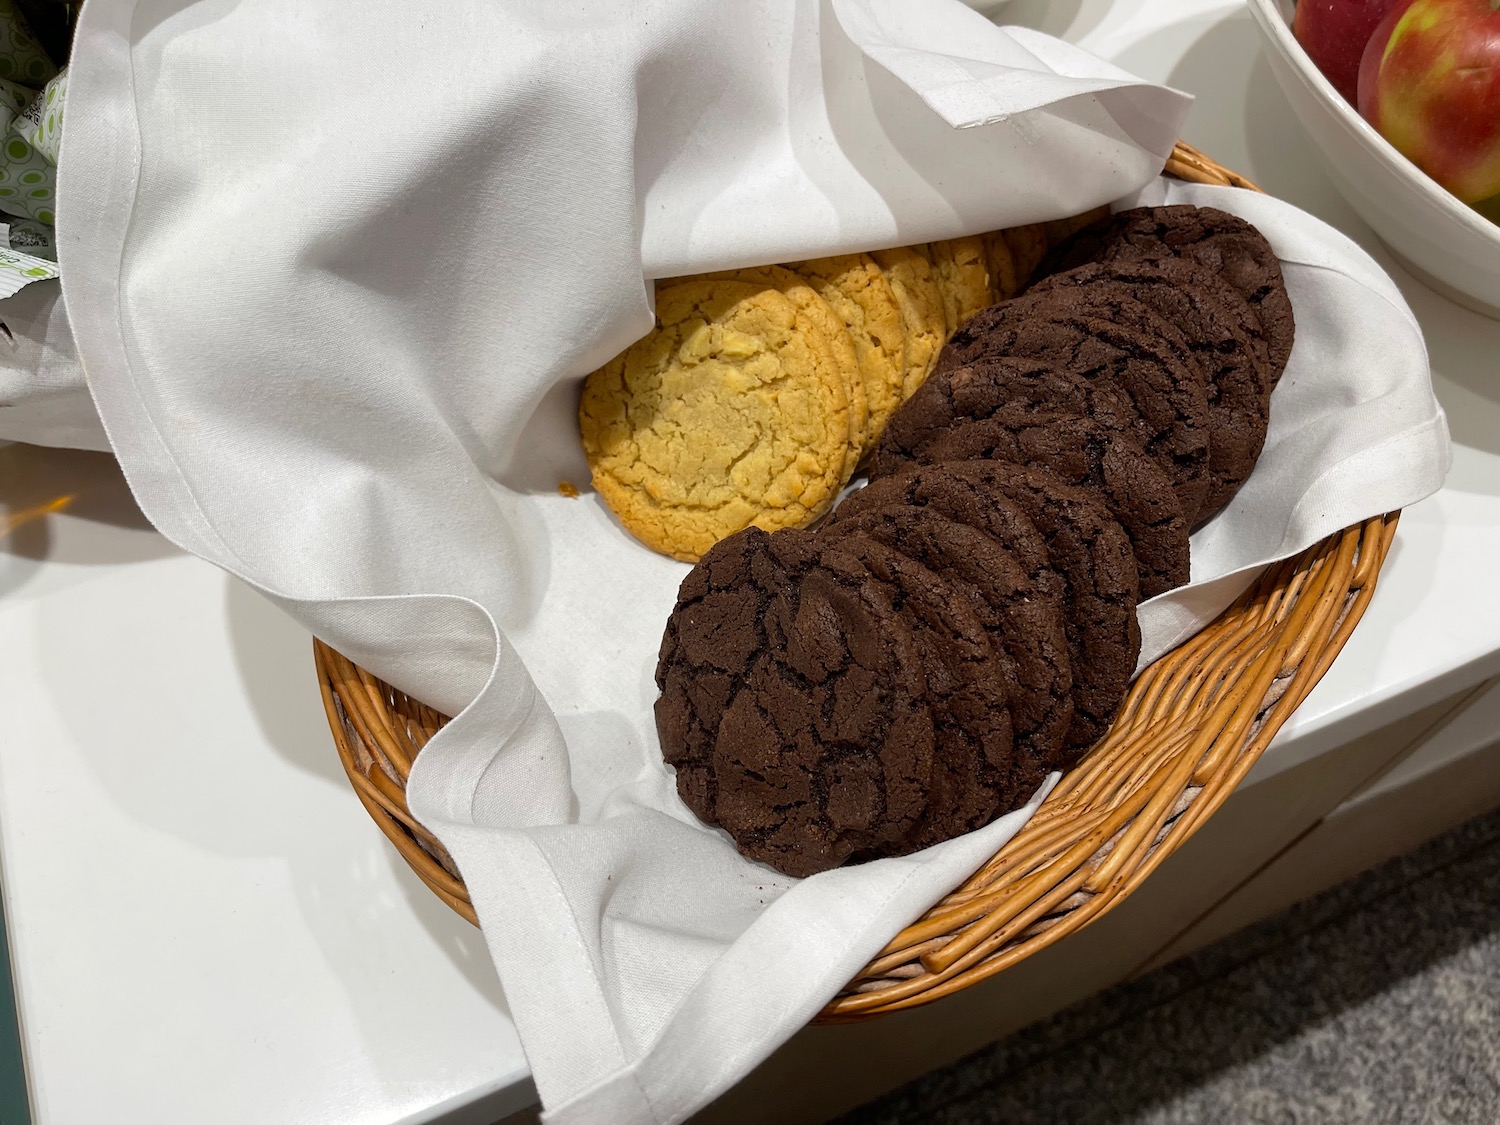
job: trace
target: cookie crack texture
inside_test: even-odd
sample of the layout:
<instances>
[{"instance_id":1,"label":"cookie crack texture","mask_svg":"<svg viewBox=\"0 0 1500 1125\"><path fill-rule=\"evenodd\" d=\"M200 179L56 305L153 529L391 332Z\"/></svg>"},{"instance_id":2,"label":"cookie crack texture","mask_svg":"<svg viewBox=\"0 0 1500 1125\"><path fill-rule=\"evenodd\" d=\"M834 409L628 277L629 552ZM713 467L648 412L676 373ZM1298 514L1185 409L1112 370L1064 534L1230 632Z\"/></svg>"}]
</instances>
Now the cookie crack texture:
<instances>
[{"instance_id":1,"label":"cookie crack texture","mask_svg":"<svg viewBox=\"0 0 1500 1125\"><path fill-rule=\"evenodd\" d=\"M740 282L719 280L683 283L664 288L658 296L659 328L585 380L579 411L580 427L596 490L631 532L655 550L692 562L716 542L746 525L770 529L807 524L828 508L852 465L846 375L825 329L778 291Z\"/></svg>"},{"instance_id":2,"label":"cookie crack texture","mask_svg":"<svg viewBox=\"0 0 1500 1125\"><path fill-rule=\"evenodd\" d=\"M880 854L903 854L978 827L994 818L1010 796L1014 753L1008 690L1003 666L999 663L979 621L943 578L861 531L841 535L839 543L882 581L902 592L901 619L911 628L926 676L926 699L935 731L933 782L920 820L908 839Z\"/></svg>"},{"instance_id":3,"label":"cookie crack texture","mask_svg":"<svg viewBox=\"0 0 1500 1125\"><path fill-rule=\"evenodd\" d=\"M1137 559L1142 597L1151 597L1188 580L1188 528L1170 478L1133 440L1086 416L1035 409L1012 408L997 412L988 418L960 420L943 435L901 460L877 461L893 471L913 462L925 464L972 460L993 460L1049 470L1068 484L1096 490L1114 518L1126 529Z\"/></svg>"},{"instance_id":4,"label":"cookie crack texture","mask_svg":"<svg viewBox=\"0 0 1500 1125\"><path fill-rule=\"evenodd\" d=\"M1048 564L1046 549L1031 522L1004 496L973 497L939 472L878 481L837 508L826 534L861 533L897 551L943 578L974 614L991 641L992 657L1004 668L1018 761L1050 762L1057 756L1071 719L1071 669L1062 628L1060 583ZM917 484L932 483L931 494L913 495Z\"/></svg>"},{"instance_id":5,"label":"cookie crack texture","mask_svg":"<svg viewBox=\"0 0 1500 1125\"><path fill-rule=\"evenodd\" d=\"M1059 769L1071 764L1108 729L1122 700L1139 652L1140 632L1135 613L1139 590L1135 559L1124 530L1090 490L1070 487L1048 471L999 462L964 462L936 467L943 476L962 481L977 493L1004 499L1021 509L1044 540L1048 566L1056 575L1061 589L1064 629L1070 655L1073 713L1061 754L1050 764Z\"/></svg>"},{"instance_id":6,"label":"cookie crack texture","mask_svg":"<svg viewBox=\"0 0 1500 1125\"><path fill-rule=\"evenodd\" d=\"M1257 338L1265 343L1271 368L1269 391L1285 366L1294 340L1295 321L1277 256L1265 237L1244 219L1215 208L1184 205L1124 210L1080 231L1051 250L1039 271L1045 274L1057 273L1092 262L1147 261L1176 258L1191 260L1227 282L1249 309Z\"/></svg>"},{"instance_id":7,"label":"cookie crack texture","mask_svg":"<svg viewBox=\"0 0 1500 1125\"><path fill-rule=\"evenodd\" d=\"M926 686L904 627L891 620L879 587L854 559L840 557L808 532L786 531L772 536L752 528L715 546L682 584L659 659L657 721L665 759L676 767L679 795L702 820L728 829L742 852L789 874L804 875L840 864L856 853L873 854L889 849L908 833L926 797L932 758L932 721L918 705ZM753 591L738 601L710 600L739 588Z\"/></svg>"},{"instance_id":8,"label":"cookie crack texture","mask_svg":"<svg viewBox=\"0 0 1500 1125\"><path fill-rule=\"evenodd\" d=\"M1196 516L1207 494L1209 446L1207 384L1200 367L1183 346L1181 358L1160 341L1173 331L1140 302L1130 300L1094 306L1085 290L1055 288L996 306L975 318L950 341L939 364L939 370L1006 356L1020 356L1048 362L1093 382L1116 387L1129 405L1128 427L1141 446L1171 474L1185 513ZM1158 331L1142 331L1095 314L1125 315Z\"/></svg>"}]
</instances>

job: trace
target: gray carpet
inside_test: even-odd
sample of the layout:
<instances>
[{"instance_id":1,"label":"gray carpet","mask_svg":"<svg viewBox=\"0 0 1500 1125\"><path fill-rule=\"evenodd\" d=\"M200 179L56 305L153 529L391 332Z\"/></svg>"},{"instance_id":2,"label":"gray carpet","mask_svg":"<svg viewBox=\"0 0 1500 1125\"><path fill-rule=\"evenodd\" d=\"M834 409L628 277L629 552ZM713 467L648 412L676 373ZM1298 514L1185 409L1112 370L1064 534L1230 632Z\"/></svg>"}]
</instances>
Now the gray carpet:
<instances>
[{"instance_id":1,"label":"gray carpet","mask_svg":"<svg viewBox=\"0 0 1500 1125\"><path fill-rule=\"evenodd\" d=\"M1247 1122L1281 1125L1356 1125L1500 1122L1500 813L1499 809L1312 900L1134 982L1123 984L839 1119L838 1125L1152 1125Z\"/></svg>"}]
</instances>

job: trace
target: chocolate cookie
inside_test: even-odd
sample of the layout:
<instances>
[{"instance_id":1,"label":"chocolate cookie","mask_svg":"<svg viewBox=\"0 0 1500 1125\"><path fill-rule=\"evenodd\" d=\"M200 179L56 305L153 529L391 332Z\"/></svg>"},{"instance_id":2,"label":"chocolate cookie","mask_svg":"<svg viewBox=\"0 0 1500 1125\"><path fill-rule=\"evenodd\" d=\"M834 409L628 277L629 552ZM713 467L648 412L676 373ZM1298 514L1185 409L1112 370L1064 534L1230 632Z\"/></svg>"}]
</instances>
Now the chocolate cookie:
<instances>
[{"instance_id":1,"label":"chocolate cookie","mask_svg":"<svg viewBox=\"0 0 1500 1125\"><path fill-rule=\"evenodd\" d=\"M926 808L932 776L934 738L921 659L914 638L890 603L887 586L845 553L827 551L810 533L768 534L753 528L717 543L684 581L665 633L658 668L657 723L664 759L676 767L678 794L700 819L728 830L742 853L798 877L836 866L853 856L901 846Z\"/></svg>"},{"instance_id":2,"label":"chocolate cookie","mask_svg":"<svg viewBox=\"0 0 1500 1125\"><path fill-rule=\"evenodd\" d=\"M1040 537L1046 549L1042 572L1053 576L1050 583L1037 578L1039 587L1055 586L1062 598L1064 627L1072 674L1073 716L1060 754L1046 764L1050 768L1068 768L1107 731L1117 713L1140 653L1140 632L1136 614L1139 590L1136 562L1124 530L1090 489L1067 486L1053 473L1000 461L970 460L918 467L874 482L844 499L831 518L834 523L860 510L898 502L934 510L1005 539L1019 512ZM1017 536L1017 557L1029 571L1037 564L1024 535Z\"/></svg>"},{"instance_id":3,"label":"chocolate cookie","mask_svg":"<svg viewBox=\"0 0 1500 1125\"><path fill-rule=\"evenodd\" d=\"M957 423L947 434L915 453L907 463L933 464L969 460L997 460L1049 470L1067 484L1092 489L1128 535L1135 554L1142 598L1151 597L1187 582L1189 575L1188 526L1170 479L1132 439L1084 416L1021 409L999 412L988 419Z\"/></svg>"},{"instance_id":4,"label":"chocolate cookie","mask_svg":"<svg viewBox=\"0 0 1500 1125\"><path fill-rule=\"evenodd\" d=\"M1036 408L1091 416L1115 429L1127 432L1140 422L1132 400L1110 379L1089 379L1044 361L1004 356L934 373L893 417L869 461L871 476L880 476L912 460L915 452L943 435L959 420L986 418L1003 409Z\"/></svg>"},{"instance_id":5,"label":"chocolate cookie","mask_svg":"<svg viewBox=\"0 0 1500 1125\"><path fill-rule=\"evenodd\" d=\"M1053 249L1040 267L1039 274L1051 274L1093 261L1135 260L1177 257L1192 259L1226 281L1250 305L1268 350L1273 387L1291 353L1295 329L1294 315L1286 290L1279 259L1263 235L1249 222L1216 208L1186 205L1125 210L1080 231Z\"/></svg>"},{"instance_id":6,"label":"chocolate cookie","mask_svg":"<svg viewBox=\"0 0 1500 1125\"><path fill-rule=\"evenodd\" d=\"M712 779L706 769L721 716L765 645L763 621L771 598L785 594L793 580L784 567L765 550L767 535L757 529L748 529L725 538L708 550L680 584L677 601L665 627L655 676L660 695L654 707L663 758L677 768L677 786L683 799L703 821L714 825Z\"/></svg>"},{"instance_id":7,"label":"chocolate cookie","mask_svg":"<svg viewBox=\"0 0 1500 1125\"><path fill-rule=\"evenodd\" d=\"M1072 718L1072 676L1064 628L1060 581L1047 563L1046 545L1018 507L997 496L989 497L988 512L950 518L940 501L930 506L915 506L898 495L881 504L889 490L866 488L849 499L820 534L834 538L857 530L901 552L943 577L966 600L989 635L998 656L1007 662L1013 687L1009 703L1017 767L1014 787L1036 789L1059 755ZM959 508L974 508L976 497L957 493L950 498ZM1000 533L997 537L976 526L980 521ZM1019 551L1010 550L1005 540L1018 544Z\"/></svg>"},{"instance_id":8,"label":"chocolate cookie","mask_svg":"<svg viewBox=\"0 0 1500 1125\"><path fill-rule=\"evenodd\" d=\"M1270 379L1269 359L1254 343L1246 327L1252 318L1247 304L1222 280L1191 259L1166 258L1149 261L1122 260L1084 265L1046 278L1029 291L1037 294L1064 288L1092 294L1100 303L1128 299L1151 310L1169 338L1181 340L1207 379L1209 414L1209 490L1196 522L1202 522L1225 507L1254 467L1264 443L1270 406L1265 388Z\"/></svg>"},{"instance_id":9,"label":"chocolate cookie","mask_svg":"<svg viewBox=\"0 0 1500 1125\"><path fill-rule=\"evenodd\" d=\"M1109 379L1130 398L1139 416L1131 432L1143 448L1172 477L1183 511L1190 519L1196 515L1208 491L1208 408L1206 382L1200 370L1186 366L1171 344L1158 335L1095 315L1102 310L1079 291L1063 289L1023 297L994 306L973 318L951 337L939 360L939 371L1004 355L1042 359L1092 380ZM1139 303L1126 320L1153 315Z\"/></svg>"},{"instance_id":10,"label":"chocolate cookie","mask_svg":"<svg viewBox=\"0 0 1500 1125\"><path fill-rule=\"evenodd\" d=\"M1140 632L1136 612L1139 595L1139 579L1129 537L1093 490L1066 485L1052 472L998 461L973 461L947 464L942 468L980 493L994 493L1013 501L1028 515L1046 543L1052 565L1062 578L1066 629L1072 665L1074 716L1065 742L1067 753L1056 765L1065 769L1108 730L1117 714L1140 654Z\"/></svg>"},{"instance_id":11,"label":"chocolate cookie","mask_svg":"<svg viewBox=\"0 0 1500 1125\"><path fill-rule=\"evenodd\" d=\"M930 798L925 812L906 842L875 854L894 855L921 849L983 826L1002 812L1024 803L1030 792L1017 798L1012 727L1008 705L1011 691L1007 666L998 659L989 637L968 602L952 585L928 568L861 531L845 531L835 537L837 547L854 556L890 589L897 616L914 635L926 677L926 697L936 734Z\"/></svg>"}]
</instances>

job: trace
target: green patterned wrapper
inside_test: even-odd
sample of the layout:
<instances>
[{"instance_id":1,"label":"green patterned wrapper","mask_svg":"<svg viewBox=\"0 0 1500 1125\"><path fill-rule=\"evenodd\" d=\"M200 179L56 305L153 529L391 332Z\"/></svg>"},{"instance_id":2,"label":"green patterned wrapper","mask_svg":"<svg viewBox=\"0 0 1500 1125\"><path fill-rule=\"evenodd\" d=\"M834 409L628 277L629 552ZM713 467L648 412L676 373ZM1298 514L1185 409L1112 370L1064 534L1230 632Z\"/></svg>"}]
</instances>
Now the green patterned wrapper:
<instances>
[{"instance_id":1,"label":"green patterned wrapper","mask_svg":"<svg viewBox=\"0 0 1500 1125\"><path fill-rule=\"evenodd\" d=\"M27 284L58 277L54 236L55 168L60 140L66 79L37 44L12 0L0 0L0 211L11 221L0 224L0 298L11 296Z\"/></svg>"},{"instance_id":2,"label":"green patterned wrapper","mask_svg":"<svg viewBox=\"0 0 1500 1125\"><path fill-rule=\"evenodd\" d=\"M0 78L0 116L4 119L7 129L13 118L30 104L36 97L36 91Z\"/></svg>"},{"instance_id":3,"label":"green patterned wrapper","mask_svg":"<svg viewBox=\"0 0 1500 1125\"><path fill-rule=\"evenodd\" d=\"M45 88L11 121L11 131L25 140L55 167L59 150L68 70L64 69L48 82Z\"/></svg>"},{"instance_id":4,"label":"green patterned wrapper","mask_svg":"<svg viewBox=\"0 0 1500 1125\"><path fill-rule=\"evenodd\" d=\"M7 81L0 79L0 136L7 135L21 112L38 99L36 92Z\"/></svg>"},{"instance_id":5,"label":"green patterned wrapper","mask_svg":"<svg viewBox=\"0 0 1500 1125\"><path fill-rule=\"evenodd\" d=\"M0 0L0 78L36 90L45 85L57 72L57 68L33 38L24 20L16 10L12 0Z\"/></svg>"},{"instance_id":6,"label":"green patterned wrapper","mask_svg":"<svg viewBox=\"0 0 1500 1125\"><path fill-rule=\"evenodd\" d=\"M49 225L55 224L55 166L26 140L12 132L0 139L0 212L30 219Z\"/></svg>"},{"instance_id":7,"label":"green patterned wrapper","mask_svg":"<svg viewBox=\"0 0 1500 1125\"><path fill-rule=\"evenodd\" d=\"M55 223L55 163L60 140L62 110L66 80L36 43L11 0L0 0L0 120L5 124L0 136L0 213L51 226Z\"/></svg>"}]
</instances>

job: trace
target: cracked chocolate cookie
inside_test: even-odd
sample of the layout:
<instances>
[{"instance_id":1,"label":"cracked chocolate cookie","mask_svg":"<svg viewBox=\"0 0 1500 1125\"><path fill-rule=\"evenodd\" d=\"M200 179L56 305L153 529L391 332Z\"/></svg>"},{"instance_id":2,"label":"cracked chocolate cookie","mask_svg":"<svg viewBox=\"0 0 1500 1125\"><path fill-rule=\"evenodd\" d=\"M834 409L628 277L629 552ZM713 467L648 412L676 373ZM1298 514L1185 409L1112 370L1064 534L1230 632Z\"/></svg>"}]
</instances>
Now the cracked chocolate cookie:
<instances>
[{"instance_id":1,"label":"cracked chocolate cookie","mask_svg":"<svg viewBox=\"0 0 1500 1125\"><path fill-rule=\"evenodd\" d=\"M741 853L797 877L832 868L855 856L902 849L927 809L934 765L933 707L917 640L905 623L919 615L895 610L890 597L893 588L852 555L798 530L769 535L753 527L716 544L684 581L665 633L658 664L656 718L663 756L676 770L677 792L699 819L729 831ZM968 641L977 645L979 626L973 622Z\"/></svg>"},{"instance_id":2,"label":"cracked chocolate cookie","mask_svg":"<svg viewBox=\"0 0 1500 1125\"><path fill-rule=\"evenodd\" d=\"M931 464L969 460L996 460L1050 470L1066 484L1092 489L1128 535L1136 560L1142 599L1186 583L1189 575L1188 527L1170 477L1129 437L1085 416L1036 410L1004 410L986 419L960 422L939 438L914 451L905 464Z\"/></svg>"},{"instance_id":3,"label":"cracked chocolate cookie","mask_svg":"<svg viewBox=\"0 0 1500 1125\"><path fill-rule=\"evenodd\" d=\"M939 359L939 371L1002 356L1040 359L1092 380L1109 380L1129 397L1138 415L1131 434L1171 477L1183 510L1191 520L1197 514L1208 491L1208 405L1205 379L1196 364L1184 364L1185 344L1178 348L1157 334L1129 325L1128 320L1155 315L1139 304L1120 320L1106 320L1096 314L1104 310L1078 291L1063 289L1018 298L983 311L952 336Z\"/></svg>"},{"instance_id":4,"label":"cracked chocolate cookie","mask_svg":"<svg viewBox=\"0 0 1500 1125\"><path fill-rule=\"evenodd\" d=\"M1003 409L1034 408L1087 415L1126 433L1140 422L1132 400L1110 379L1088 379L1041 360L1005 357L936 372L896 413L870 459L870 476L880 476L912 460L913 452L942 436L959 420L986 418Z\"/></svg>"},{"instance_id":5,"label":"cracked chocolate cookie","mask_svg":"<svg viewBox=\"0 0 1500 1125\"><path fill-rule=\"evenodd\" d=\"M1046 278L1029 291L1037 294L1063 288L1084 291L1102 301L1129 298L1153 311L1165 337L1181 339L1207 378L1209 417L1209 489L1196 522L1203 522L1227 505L1254 467L1265 441L1270 403L1265 389L1270 379L1265 351L1256 347L1248 329L1249 307L1225 282L1191 259L1166 258L1148 261L1121 260L1084 265Z\"/></svg>"},{"instance_id":6,"label":"cracked chocolate cookie","mask_svg":"<svg viewBox=\"0 0 1500 1125\"><path fill-rule=\"evenodd\" d=\"M1047 562L1047 551L1038 532L1017 506L993 494L983 513L974 510L973 496L955 492L949 499L964 515L950 515L940 495L931 505L916 505L887 488L865 489L846 500L820 534L834 540L858 530L940 574L967 602L990 637L998 658L1006 662L1012 689L1008 702L1015 746L1014 792L1034 790L1059 755L1072 718L1072 674L1064 630L1060 581Z\"/></svg>"},{"instance_id":7,"label":"cracked chocolate cookie","mask_svg":"<svg viewBox=\"0 0 1500 1125\"><path fill-rule=\"evenodd\" d=\"M1068 486L1052 472L998 461L971 461L944 465L945 470L982 493L998 494L1017 504L1031 520L1045 541L1052 566L1061 577L1065 624L1073 672L1073 718L1057 768L1067 768L1107 731L1118 711L1138 659L1141 639L1136 609L1140 594L1135 557L1124 529L1091 489Z\"/></svg>"},{"instance_id":8,"label":"cracked chocolate cookie","mask_svg":"<svg viewBox=\"0 0 1500 1125\"><path fill-rule=\"evenodd\" d=\"M1052 472L999 461L969 460L922 466L877 481L845 498L832 515L833 524L863 509L901 503L938 511L1006 542L1039 587L1060 597L1072 682L1072 717L1059 754L1045 763L1048 768L1067 768L1108 730L1122 701L1140 651L1140 633L1136 612L1140 589L1135 558L1124 530L1090 489L1067 486ZM1011 530L1023 525L1038 536L1044 549L1039 557L1026 533Z\"/></svg>"},{"instance_id":9,"label":"cracked chocolate cookie","mask_svg":"<svg viewBox=\"0 0 1500 1125\"><path fill-rule=\"evenodd\" d=\"M1124 210L1078 232L1052 250L1038 272L1049 275L1093 261L1146 260L1174 257L1191 259L1223 279L1249 304L1268 352L1272 377L1267 393L1285 368L1294 341L1295 323L1279 260L1267 240L1250 222L1216 208L1182 204Z\"/></svg>"},{"instance_id":10,"label":"cracked chocolate cookie","mask_svg":"<svg viewBox=\"0 0 1500 1125\"><path fill-rule=\"evenodd\" d=\"M1002 812L1021 804L1030 794L1016 797L1013 731L1009 705L1012 688L1008 666L1001 661L969 601L934 571L861 531L852 530L838 534L833 544L855 558L887 586L898 617L910 630L921 658L935 738L930 799L914 830L903 844L876 853L891 856L921 849L983 826Z\"/></svg>"}]
</instances>

